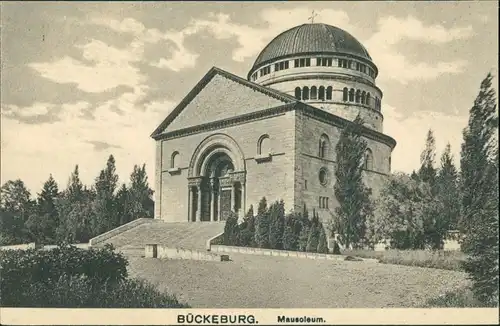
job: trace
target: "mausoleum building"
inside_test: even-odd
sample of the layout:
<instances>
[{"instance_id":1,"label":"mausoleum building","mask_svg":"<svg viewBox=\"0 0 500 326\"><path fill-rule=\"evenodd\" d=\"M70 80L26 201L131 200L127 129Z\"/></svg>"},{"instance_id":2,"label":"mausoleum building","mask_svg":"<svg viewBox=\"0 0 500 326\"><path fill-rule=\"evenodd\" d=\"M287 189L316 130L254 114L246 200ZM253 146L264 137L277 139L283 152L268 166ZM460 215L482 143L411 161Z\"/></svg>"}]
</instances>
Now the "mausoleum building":
<instances>
[{"instance_id":1,"label":"mausoleum building","mask_svg":"<svg viewBox=\"0 0 500 326\"><path fill-rule=\"evenodd\" d=\"M378 192L384 180L391 170L391 153L396 144L394 139L383 133L382 92L376 85L378 70L365 47L345 30L325 24L304 24L286 31L274 38L259 54L245 79L215 67L210 70L167 117L151 135L156 142L155 218L170 222L207 222L224 221L232 209L242 218L252 204L255 208L264 195L269 202L283 199L287 210L300 209L305 205L310 210L315 209L326 222L337 204L334 196L335 146L342 129L359 114L365 122L363 133L368 145L364 166L364 180L374 193Z\"/></svg>"}]
</instances>

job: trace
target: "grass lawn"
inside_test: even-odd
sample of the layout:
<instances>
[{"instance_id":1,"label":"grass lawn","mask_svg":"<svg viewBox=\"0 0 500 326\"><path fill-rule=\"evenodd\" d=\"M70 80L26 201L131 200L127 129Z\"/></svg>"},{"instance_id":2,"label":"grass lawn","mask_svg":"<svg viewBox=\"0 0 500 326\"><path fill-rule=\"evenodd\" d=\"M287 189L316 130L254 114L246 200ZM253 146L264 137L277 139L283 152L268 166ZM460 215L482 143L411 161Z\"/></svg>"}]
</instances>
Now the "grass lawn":
<instances>
[{"instance_id":1,"label":"grass lawn","mask_svg":"<svg viewBox=\"0 0 500 326\"><path fill-rule=\"evenodd\" d=\"M362 250L345 250L341 254L355 256L365 258L373 258L378 259L381 263L423 267L462 271L462 262L466 259L466 255L460 251L451 251L407 250L388 250L384 251Z\"/></svg>"},{"instance_id":2,"label":"grass lawn","mask_svg":"<svg viewBox=\"0 0 500 326\"><path fill-rule=\"evenodd\" d=\"M186 303L195 308L364 308L401 307L420 307L430 300L442 294L462 288L468 285L465 272L363 262L337 261L300 259L283 257L230 254L231 262L219 262L180 260L164 260L148 258L130 257L129 275L146 279Z\"/></svg>"}]
</instances>

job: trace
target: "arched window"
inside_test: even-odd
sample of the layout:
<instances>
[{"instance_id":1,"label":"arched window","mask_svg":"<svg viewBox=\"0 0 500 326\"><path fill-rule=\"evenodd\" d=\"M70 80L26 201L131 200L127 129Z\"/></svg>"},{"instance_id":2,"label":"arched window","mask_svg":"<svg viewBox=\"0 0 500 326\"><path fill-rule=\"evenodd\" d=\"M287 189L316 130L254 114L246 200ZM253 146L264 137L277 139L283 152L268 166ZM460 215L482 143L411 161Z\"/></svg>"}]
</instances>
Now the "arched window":
<instances>
[{"instance_id":1,"label":"arched window","mask_svg":"<svg viewBox=\"0 0 500 326\"><path fill-rule=\"evenodd\" d=\"M266 154L270 153L270 138L268 134L263 134L259 139L257 143L257 154L259 155Z\"/></svg>"},{"instance_id":2,"label":"arched window","mask_svg":"<svg viewBox=\"0 0 500 326\"><path fill-rule=\"evenodd\" d=\"M354 102L355 91L352 87L349 92L349 100L350 102Z\"/></svg>"},{"instance_id":3,"label":"arched window","mask_svg":"<svg viewBox=\"0 0 500 326\"><path fill-rule=\"evenodd\" d=\"M372 152L368 147L365 153L364 168L367 170L373 170L373 156Z\"/></svg>"},{"instance_id":4,"label":"arched window","mask_svg":"<svg viewBox=\"0 0 500 326\"><path fill-rule=\"evenodd\" d=\"M303 87L302 95L302 99L305 100L309 100L309 88L306 86Z\"/></svg>"},{"instance_id":5,"label":"arched window","mask_svg":"<svg viewBox=\"0 0 500 326\"><path fill-rule=\"evenodd\" d=\"M368 92L366 96L366 104L369 105L370 105L371 100L371 96L369 92Z\"/></svg>"},{"instance_id":6,"label":"arched window","mask_svg":"<svg viewBox=\"0 0 500 326\"><path fill-rule=\"evenodd\" d=\"M361 92L362 91L358 90L356 92L356 97L355 101L356 103L360 103L361 97Z\"/></svg>"},{"instance_id":7,"label":"arched window","mask_svg":"<svg viewBox=\"0 0 500 326\"><path fill-rule=\"evenodd\" d=\"M326 92L326 99L328 100L332 100L332 93L333 89L332 86L328 86Z\"/></svg>"},{"instance_id":8,"label":"arched window","mask_svg":"<svg viewBox=\"0 0 500 326\"><path fill-rule=\"evenodd\" d=\"M316 86L312 86L311 89L310 96L311 100L313 100L317 99L317 88Z\"/></svg>"},{"instance_id":9,"label":"arched window","mask_svg":"<svg viewBox=\"0 0 500 326\"><path fill-rule=\"evenodd\" d=\"M178 163L178 161L179 153L180 152L176 151L172 153L171 157L170 168L177 168L178 166L179 161Z\"/></svg>"},{"instance_id":10,"label":"arched window","mask_svg":"<svg viewBox=\"0 0 500 326\"><path fill-rule=\"evenodd\" d=\"M365 104L366 98L366 93L364 90L361 94L361 103L364 104Z\"/></svg>"},{"instance_id":11,"label":"arched window","mask_svg":"<svg viewBox=\"0 0 500 326\"><path fill-rule=\"evenodd\" d=\"M346 86L343 90L343 101L348 101L349 91L347 87Z\"/></svg>"},{"instance_id":12,"label":"arched window","mask_svg":"<svg viewBox=\"0 0 500 326\"><path fill-rule=\"evenodd\" d=\"M295 90L295 95L296 99L301 100L302 98L301 93L301 89L300 87L296 87Z\"/></svg>"},{"instance_id":13,"label":"arched window","mask_svg":"<svg viewBox=\"0 0 500 326\"><path fill-rule=\"evenodd\" d=\"M320 86L319 89L318 99L321 100L325 100L325 88L324 86Z\"/></svg>"},{"instance_id":14,"label":"arched window","mask_svg":"<svg viewBox=\"0 0 500 326\"><path fill-rule=\"evenodd\" d=\"M320 137L319 142L319 147L318 156L321 158L326 158L328 154L329 148L329 139L327 135L325 134L324 134Z\"/></svg>"},{"instance_id":15,"label":"arched window","mask_svg":"<svg viewBox=\"0 0 500 326\"><path fill-rule=\"evenodd\" d=\"M389 166L389 173L391 170L391 157L390 155L388 160Z\"/></svg>"}]
</instances>

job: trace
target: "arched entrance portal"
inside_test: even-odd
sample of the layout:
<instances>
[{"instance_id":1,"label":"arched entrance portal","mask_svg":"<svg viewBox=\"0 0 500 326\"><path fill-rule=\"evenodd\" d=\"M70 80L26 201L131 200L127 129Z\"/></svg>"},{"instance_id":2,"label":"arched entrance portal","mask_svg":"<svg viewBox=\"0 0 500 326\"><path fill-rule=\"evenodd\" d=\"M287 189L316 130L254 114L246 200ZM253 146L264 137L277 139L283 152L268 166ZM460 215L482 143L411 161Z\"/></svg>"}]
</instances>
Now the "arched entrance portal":
<instances>
[{"instance_id":1,"label":"arched entrance portal","mask_svg":"<svg viewBox=\"0 0 500 326\"><path fill-rule=\"evenodd\" d=\"M190 166L188 182L189 188L189 221L225 221L232 211L236 213L239 218L242 218L245 210L245 179L244 160L236 144L228 137L224 135L215 135L205 140L196 151L191 162Z\"/></svg>"}]
</instances>

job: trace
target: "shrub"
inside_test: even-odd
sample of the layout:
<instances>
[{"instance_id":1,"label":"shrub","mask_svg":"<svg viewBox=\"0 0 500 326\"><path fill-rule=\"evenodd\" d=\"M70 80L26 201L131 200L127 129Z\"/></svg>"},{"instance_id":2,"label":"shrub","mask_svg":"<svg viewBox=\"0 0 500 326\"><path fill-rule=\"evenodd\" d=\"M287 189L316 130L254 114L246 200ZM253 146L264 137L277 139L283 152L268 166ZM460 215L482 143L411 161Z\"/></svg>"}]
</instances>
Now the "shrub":
<instances>
[{"instance_id":1,"label":"shrub","mask_svg":"<svg viewBox=\"0 0 500 326\"><path fill-rule=\"evenodd\" d=\"M157 291L152 285L144 281L127 279L126 267L128 263L122 255L114 252L110 245L102 249L92 249L86 250L68 246L63 246L49 251L37 250L10 250L0 252L1 292L0 305L8 307L38 307L125 308L186 307L179 303L175 298Z\"/></svg>"},{"instance_id":2,"label":"shrub","mask_svg":"<svg viewBox=\"0 0 500 326\"><path fill-rule=\"evenodd\" d=\"M422 306L425 308L471 308L484 307L484 304L479 303L479 300L475 299L473 294L471 290L466 288L454 291L450 291L438 297L429 300Z\"/></svg>"},{"instance_id":3,"label":"shrub","mask_svg":"<svg viewBox=\"0 0 500 326\"><path fill-rule=\"evenodd\" d=\"M240 232L238 224L238 219L235 213L231 212L228 217L225 224L224 232L223 237L223 241L224 245L234 246L238 246L239 244L239 239L240 237L239 232Z\"/></svg>"},{"instance_id":4,"label":"shrub","mask_svg":"<svg viewBox=\"0 0 500 326\"><path fill-rule=\"evenodd\" d=\"M309 252L316 252L318 247L320 234L321 230L320 231L321 224L320 226L319 218L315 212L313 212L313 217L311 221L311 225L309 229L309 233L306 247L306 251Z\"/></svg>"},{"instance_id":5,"label":"shrub","mask_svg":"<svg viewBox=\"0 0 500 326\"><path fill-rule=\"evenodd\" d=\"M381 263L402 265L452 270L462 271L463 269L462 265L466 258L466 255L459 251L449 251L437 250L433 251L429 250L387 250L383 251L363 250L345 250L342 254L366 258L378 259Z\"/></svg>"},{"instance_id":6,"label":"shrub","mask_svg":"<svg viewBox=\"0 0 500 326\"><path fill-rule=\"evenodd\" d=\"M325 230L322 224L320 222L320 231L317 249L316 252L321 253L328 253L328 247Z\"/></svg>"},{"instance_id":7,"label":"shrub","mask_svg":"<svg viewBox=\"0 0 500 326\"><path fill-rule=\"evenodd\" d=\"M109 245L104 248L84 250L71 246L63 245L52 250L14 250L0 251L0 290L2 294L1 301L2 305L18 305L26 301L27 289L36 284L41 287L45 283L49 284L62 277L83 276L92 281L101 284L105 282L115 283L124 280L127 276L127 261L122 254L113 252L113 247Z\"/></svg>"},{"instance_id":8,"label":"shrub","mask_svg":"<svg viewBox=\"0 0 500 326\"><path fill-rule=\"evenodd\" d=\"M31 284L26 290L26 295L21 305L25 307L63 307L86 308L180 308L187 306L178 302L175 297L164 294L156 290L153 285L143 280L127 279L114 283L105 282L101 284L90 279L84 275L77 275L73 276L63 275L59 279L46 282L39 282Z\"/></svg>"},{"instance_id":9,"label":"shrub","mask_svg":"<svg viewBox=\"0 0 500 326\"><path fill-rule=\"evenodd\" d=\"M251 205L247 213L243 223L240 226L240 245L243 246L253 247L255 244L254 238L255 236L255 219L254 215L253 206Z\"/></svg>"}]
</instances>

